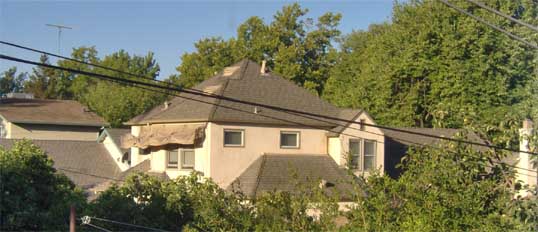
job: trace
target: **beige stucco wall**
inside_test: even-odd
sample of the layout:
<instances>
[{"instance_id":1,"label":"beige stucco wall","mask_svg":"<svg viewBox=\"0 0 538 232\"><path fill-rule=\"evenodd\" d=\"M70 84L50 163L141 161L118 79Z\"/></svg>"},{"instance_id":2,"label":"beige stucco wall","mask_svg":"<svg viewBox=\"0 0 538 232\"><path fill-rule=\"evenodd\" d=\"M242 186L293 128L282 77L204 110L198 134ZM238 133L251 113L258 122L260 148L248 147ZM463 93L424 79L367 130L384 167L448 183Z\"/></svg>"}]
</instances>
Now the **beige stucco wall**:
<instances>
[{"instance_id":1,"label":"beige stucco wall","mask_svg":"<svg viewBox=\"0 0 538 232\"><path fill-rule=\"evenodd\" d=\"M349 150L349 140L358 138L376 141L376 166L380 173L383 174L384 156L384 142L385 140L383 132L378 128L366 126L364 131L360 131L360 124L352 124L344 130L338 138L329 138L329 146L328 151L332 158L340 165L346 165L347 161L347 157ZM360 123L360 120L365 120L365 123L370 124L375 124L372 118L363 112L355 121ZM354 173L357 175L368 175L368 172L358 171Z\"/></svg>"},{"instance_id":2,"label":"beige stucco wall","mask_svg":"<svg viewBox=\"0 0 538 232\"><path fill-rule=\"evenodd\" d=\"M43 140L71 140L92 141L96 141L99 131L100 127L72 126L54 125L32 124L18 124L9 122L7 127L8 131L6 138L19 139L26 138L30 139Z\"/></svg>"},{"instance_id":3,"label":"beige stucco wall","mask_svg":"<svg viewBox=\"0 0 538 232\"><path fill-rule=\"evenodd\" d=\"M211 123L211 128L209 136L211 140L211 176L215 182L222 187L226 187L236 178L255 160L265 153L294 154L327 154L327 139L326 135L327 131L316 129L309 129L289 127L277 127L254 125L222 124ZM223 143L224 139L224 129L243 129L245 134L244 147L225 147ZM296 131L300 132L300 145L298 149L286 149L280 148L280 131Z\"/></svg>"},{"instance_id":4,"label":"beige stucco wall","mask_svg":"<svg viewBox=\"0 0 538 232\"><path fill-rule=\"evenodd\" d=\"M150 154L146 155L141 155L138 148L131 148L131 166L134 166L139 163L147 159L151 159L151 172L164 172L172 179L177 177L181 175L189 175L193 170L181 170L180 167L176 168L166 168L166 154L167 150L164 148L153 148ZM210 177L209 158L210 138L208 138L209 130L209 125L205 128L206 137L201 146L194 147L195 157L195 166L194 170L203 173L203 176ZM131 126L131 134L135 136L139 135L142 126ZM182 124L176 123L165 124L168 125L180 125ZM182 123L185 124L190 124L188 123Z\"/></svg>"},{"instance_id":5,"label":"beige stucco wall","mask_svg":"<svg viewBox=\"0 0 538 232\"><path fill-rule=\"evenodd\" d=\"M519 130L520 138L520 149L517 166L518 167L516 175L516 181L520 182L523 185L528 185L532 189L538 185L538 178L537 174L538 170L533 163L533 160L531 156L528 152L530 151L530 146L528 137L532 135L533 130L531 126L531 128L523 128ZM520 196L524 197L532 194L531 192L524 190L520 190L516 196Z\"/></svg>"}]
</instances>

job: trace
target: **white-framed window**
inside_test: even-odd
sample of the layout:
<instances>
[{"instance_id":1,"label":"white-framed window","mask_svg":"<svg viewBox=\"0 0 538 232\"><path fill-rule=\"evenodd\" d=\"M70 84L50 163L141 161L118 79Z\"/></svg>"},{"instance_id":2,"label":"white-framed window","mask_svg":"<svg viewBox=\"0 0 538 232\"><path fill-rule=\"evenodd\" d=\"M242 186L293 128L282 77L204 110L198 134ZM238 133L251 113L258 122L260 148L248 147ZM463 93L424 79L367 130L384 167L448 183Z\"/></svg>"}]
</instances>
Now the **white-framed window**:
<instances>
[{"instance_id":1,"label":"white-framed window","mask_svg":"<svg viewBox=\"0 0 538 232\"><path fill-rule=\"evenodd\" d=\"M184 149L186 150L181 150L181 169L194 169L195 165L195 154L194 150L190 149Z\"/></svg>"},{"instance_id":2,"label":"white-framed window","mask_svg":"<svg viewBox=\"0 0 538 232\"><path fill-rule=\"evenodd\" d=\"M244 139L244 130L240 129L224 129L224 142L223 142L225 147L244 147L245 144Z\"/></svg>"},{"instance_id":3,"label":"white-framed window","mask_svg":"<svg viewBox=\"0 0 538 232\"><path fill-rule=\"evenodd\" d=\"M365 171L373 171L376 167L376 144L377 144L375 140L357 139L349 139L349 163L350 161L349 167L354 170Z\"/></svg>"},{"instance_id":4,"label":"white-framed window","mask_svg":"<svg viewBox=\"0 0 538 232\"><path fill-rule=\"evenodd\" d=\"M178 168L179 158L178 154L178 150L176 149L172 150L167 151L166 160L167 164L166 167L169 168Z\"/></svg>"},{"instance_id":5,"label":"white-framed window","mask_svg":"<svg viewBox=\"0 0 538 232\"><path fill-rule=\"evenodd\" d=\"M361 144L361 140L357 139L350 139L349 142L349 154L350 158L349 159L350 165L349 165L351 169L359 169L360 167L361 161L360 157L361 151L360 153Z\"/></svg>"},{"instance_id":6,"label":"white-framed window","mask_svg":"<svg viewBox=\"0 0 538 232\"><path fill-rule=\"evenodd\" d=\"M296 149L300 147L300 132L296 131L281 131L280 134L280 147L288 149L289 148Z\"/></svg>"},{"instance_id":7,"label":"white-framed window","mask_svg":"<svg viewBox=\"0 0 538 232\"><path fill-rule=\"evenodd\" d=\"M364 145L363 143L364 151L364 169L362 170L369 171L374 170L376 165L376 141L372 140L364 140Z\"/></svg>"}]
</instances>

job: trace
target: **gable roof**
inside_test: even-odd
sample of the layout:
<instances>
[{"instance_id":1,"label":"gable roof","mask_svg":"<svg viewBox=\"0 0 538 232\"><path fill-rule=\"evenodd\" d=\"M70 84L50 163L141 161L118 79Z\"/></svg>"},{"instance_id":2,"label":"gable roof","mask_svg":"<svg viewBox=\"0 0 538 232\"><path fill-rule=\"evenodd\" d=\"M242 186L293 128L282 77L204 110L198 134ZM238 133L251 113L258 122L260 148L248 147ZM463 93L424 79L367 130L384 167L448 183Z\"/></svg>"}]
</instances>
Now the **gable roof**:
<instances>
[{"instance_id":1,"label":"gable roof","mask_svg":"<svg viewBox=\"0 0 538 232\"><path fill-rule=\"evenodd\" d=\"M9 98L0 100L0 115L10 122L16 123L39 124L67 125L90 126L94 126L99 127L107 124L104 119L103 119L94 113L86 110L86 108L76 101L68 100L33 99L25 99Z\"/></svg>"},{"instance_id":2,"label":"gable roof","mask_svg":"<svg viewBox=\"0 0 538 232\"><path fill-rule=\"evenodd\" d=\"M295 193L299 193L298 187L306 187L312 184L319 184L320 180L324 180L328 183L323 189L330 194L337 192L343 201L351 199L352 189L351 182L355 181L352 175L347 173L345 169L339 167L329 155L323 154L264 154L250 165L226 190L231 191L239 190L247 196L252 198L271 191L283 191Z\"/></svg>"},{"instance_id":3,"label":"gable roof","mask_svg":"<svg viewBox=\"0 0 538 232\"><path fill-rule=\"evenodd\" d=\"M117 147L121 150L122 153L130 152L130 149L122 148L121 145L121 137L128 135L131 133L131 129L123 128L107 128L103 129L100 135L98 140L100 141L104 140L105 136L109 136Z\"/></svg>"},{"instance_id":4,"label":"gable roof","mask_svg":"<svg viewBox=\"0 0 538 232\"><path fill-rule=\"evenodd\" d=\"M89 189L112 178L114 178L121 173L121 171L109 154L104 145L93 141L44 140L32 140L31 142L41 148L54 162L54 166L59 172L63 173L78 186L84 189ZM22 139L0 139L0 145L8 149L12 147L14 143Z\"/></svg>"},{"instance_id":5,"label":"gable roof","mask_svg":"<svg viewBox=\"0 0 538 232\"><path fill-rule=\"evenodd\" d=\"M292 109L333 117L345 116L345 119L353 119L361 110L342 113L343 110L325 101L303 88L288 80L270 73L260 73L261 66L251 60L244 60L236 64L224 69L224 71L194 87L194 89L212 93L221 96L283 108ZM262 107L258 107L226 100L206 97L185 93L180 93L181 97L191 98L189 100L176 97L170 101L170 106L166 109L162 106L158 106L151 110L130 120L127 124L136 125L151 123L182 122L204 121L242 123L256 123L278 125L298 125L334 128L338 124L328 119L317 120L291 114ZM198 101L208 102L207 104ZM256 110L257 114L253 114Z\"/></svg>"},{"instance_id":6,"label":"gable roof","mask_svg":"<svg viewBox=\"0 0 538 232\"><path fill-rule=\"evenodd\" d=\"M390 138L400 143L408 146L413 145L433 145L438 143L445 140L421 135L408 133L392 130L387 129L383 129L385 136ZM406 127L404 128L394 128L396 129L429 135L444 137L449 138L453 138L459 133L463 133L466 131L462 129L442 128L422 128ZM476 134L472 132L468 132L464 139L472 142L481 143L486 143L486 141L482 139ZM486 147L473 145L474 148L482 152Z\"/></svg>"}]
</instances>

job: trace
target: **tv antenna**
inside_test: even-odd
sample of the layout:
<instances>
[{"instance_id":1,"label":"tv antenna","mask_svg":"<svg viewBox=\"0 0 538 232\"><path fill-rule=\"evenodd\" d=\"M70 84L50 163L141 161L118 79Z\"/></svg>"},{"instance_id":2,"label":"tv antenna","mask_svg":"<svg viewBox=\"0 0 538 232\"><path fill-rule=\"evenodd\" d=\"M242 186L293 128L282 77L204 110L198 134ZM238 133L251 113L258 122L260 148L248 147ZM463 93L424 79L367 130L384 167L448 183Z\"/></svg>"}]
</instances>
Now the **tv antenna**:
<instances>
[{"instance_id":1,"label":"tv antenna","mask_svg":"<svg viewBox=\"0 0 538 232\"><path fill-rule=\"evenodd\" d=\"M61 54L61 37L62 29L73 29L70 27L62 25L50 24L46 24L46 26L53 27L57 28L58 30L58 54L62 55Z\"/></svg>"}]
</instances>

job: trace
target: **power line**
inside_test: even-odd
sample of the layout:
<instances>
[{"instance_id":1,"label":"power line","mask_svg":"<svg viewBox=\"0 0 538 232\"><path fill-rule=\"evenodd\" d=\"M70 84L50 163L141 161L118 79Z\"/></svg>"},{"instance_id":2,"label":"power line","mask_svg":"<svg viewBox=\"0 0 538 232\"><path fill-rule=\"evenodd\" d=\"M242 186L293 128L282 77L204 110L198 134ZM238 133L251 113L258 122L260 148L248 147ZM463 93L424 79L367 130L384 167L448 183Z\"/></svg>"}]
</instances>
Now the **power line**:
<instances>
[{"instance_id":1,"label":"power line","mask_svg":"<svg viewBox=\"0 0 538 232\"><path fill-rule=\"evenodd\" d=\"M122 182L124 181L119 179L118 179L111 177L104 176L98 175L93 174L89 173L82 172L70 169L67 169L59 167L55 167L56 169L61 170L67 172L78 174L99 178L111 180Z\"/></svg>"},{"instance_id":2,"label":"power line","mask_svg":"<svg viewBox=\"0 0 538 232\"><path fill-rule=\"evenodd\" d=\"M97 229L101 231L108 232L113 232L110 230L108 230L102 227L95 225L94 225L90 223L84 223L83 225L89 226Z\"/></svg>"},{"instance_id":3,"label":"power line","mask_svg":"<svg viewBox=\"0 0 538 232\"><path fill-rule=\"evenodd\" d=\"M450 3L446 0L438 0L440 1L451 8L455 9L455 10L472 18L493 28L520 42L525 44L530 47L536 49L538 49L538 45L529 42L524 39L505 30L487 21L468 12Z\"/></svg>"},{"instance_id":4,"label":"power line","mask_svg":"<svg viewBox=\"0 0 538 232\"><path fill-rule=\"evenodd\" d=\"M490 7L483 3L478 1L472 0L467 0L465 1L470 2L482 8L494 13L511 21L521 25L538 32L538 27L514 18L499 11L491 7Z\"/></svg>"},{"instance_id":5,"label":"power line","mask_svg":"<svg viewBox=\"0 0 538 232\"><path fill-rule=\"evenodd\" d=\"M166 232L166 230L159 229L155 228L138 225L133 224L129 223L121 222L113 220L101 218L96 217L86 216L86 217L100 221L107 222L120 225L128 226L136 228L145 229L153 231Z\"/></svg>"},{"instance_id":6,"label":"power line","mask_svg":"<svg viewBox=\"0 0 538 232\"><path fill-rule=\"evenodd\" d=\"M181 92L195 95L223 100L270 109L277 111L283 111L289 113L294 113L304 115L312 116L319 119L320 118L344 122L351 124L355 124L367 126L399 132L417 135L444 140L491 148L515 152L527 153L533 155L538 155L538 153L508 148L475 142L452 138L411 131L384 126L349 120L339 118L325 115L316 114L308 112L284 108L265 104L242 100L218 95L214 95L203 92L192 91L187 89L175 88L168 86L163 86L152 83L141 82L136 80L129 80L101 74L78 70L42 63L17 58L0 54L0 59L4 59L22 63L35 65L71 72L94 77L104 80L129 84L134 84L169 90L170 91ZM217 106L222 107L222 104Z\"/></svg>"}]
</instances>

